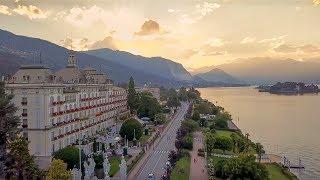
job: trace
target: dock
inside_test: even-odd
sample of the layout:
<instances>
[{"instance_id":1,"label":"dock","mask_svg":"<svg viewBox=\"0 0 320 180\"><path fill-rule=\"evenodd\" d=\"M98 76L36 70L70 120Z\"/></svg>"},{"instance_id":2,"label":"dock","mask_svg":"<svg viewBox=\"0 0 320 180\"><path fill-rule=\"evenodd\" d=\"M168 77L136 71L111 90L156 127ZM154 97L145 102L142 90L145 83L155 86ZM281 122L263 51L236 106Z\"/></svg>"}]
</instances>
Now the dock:
<instances>
[{"instance_id":1,"label":"dock","mask_svg":"<svg viewBox=\"0 0 320 180\"><path fill-rule=\"evenodd\" d=\"M290 160L284 156L282 164L283 167L290 169L305 169L304 164L303 166L302 162L300 158L298 160L298 164L292 164Z\"/></svg>"}]
</instances>

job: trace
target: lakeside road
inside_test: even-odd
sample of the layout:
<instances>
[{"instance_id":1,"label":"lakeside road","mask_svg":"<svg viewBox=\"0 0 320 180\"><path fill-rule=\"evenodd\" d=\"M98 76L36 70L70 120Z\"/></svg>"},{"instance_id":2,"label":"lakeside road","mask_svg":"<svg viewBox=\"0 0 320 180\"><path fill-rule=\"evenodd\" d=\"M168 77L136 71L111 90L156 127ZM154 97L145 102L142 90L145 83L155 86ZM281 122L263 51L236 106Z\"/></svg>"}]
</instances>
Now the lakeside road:
<instances>
[{"instance_id":1,"label":"lakeside road","mask_svg":"<svg viewBox=\"0 0 320 180\"><path fill-rule=\"evenodd\" d=\"M135 173L128 176L128 180L143 180L147 179L149 173L155 174L154 175L155 179L158 180L162 178L160 177L164 174L165 170L165 165L168 160L168 154L169 154L171 150L175 149L175 143L176 135L177 131L180 126L182 121L183 121L189 105L188 103L182 103L182 104L175 116L171 121L172 121L166 129L161 135L159 141L154 144L146 155L147 157L142 159L143 161L140 167L136 167L140 169Z\"/></svg>"}]
</instances>

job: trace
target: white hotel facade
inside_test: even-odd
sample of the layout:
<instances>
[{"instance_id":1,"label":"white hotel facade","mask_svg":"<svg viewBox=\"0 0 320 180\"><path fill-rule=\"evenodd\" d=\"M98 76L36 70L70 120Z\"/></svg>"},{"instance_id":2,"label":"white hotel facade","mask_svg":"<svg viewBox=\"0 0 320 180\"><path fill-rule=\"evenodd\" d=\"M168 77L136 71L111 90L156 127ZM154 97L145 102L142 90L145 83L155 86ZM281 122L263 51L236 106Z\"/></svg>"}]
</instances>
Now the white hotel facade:
<instances>
[{"instance_id":1,"label":"white hotel facade","mask_svg":"<svg viewBox=\"0 0 320 180\"><path fill-rule=\"evenodd\" d=\"M21 120L22 135L30 141L29 146L30 153L36 156L38 161L43 166L47 166L51 161L52 156L55 151L70 145L76 144L79 134L81 139L92 137L98 132L113 126L123 116L129 115L127 104L127 93L125 89L114 86L108 79L106 75L90 68L81 69L77 67L75 56L71 54L68 60L68 64L65 68L54 73L48 68L43 65L33 65L23 66L10 78L6 80L6 92L14 94L13 102L18 109L17 114Z\"/></svg>"}]
</instances>

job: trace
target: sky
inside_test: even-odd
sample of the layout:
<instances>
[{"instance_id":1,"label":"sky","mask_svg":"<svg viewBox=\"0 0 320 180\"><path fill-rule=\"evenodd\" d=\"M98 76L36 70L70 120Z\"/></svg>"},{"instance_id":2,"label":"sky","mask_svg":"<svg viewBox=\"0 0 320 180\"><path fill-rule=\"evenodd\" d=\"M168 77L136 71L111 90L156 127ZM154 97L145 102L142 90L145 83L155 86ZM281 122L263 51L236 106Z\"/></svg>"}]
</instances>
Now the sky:
<instances>
[{"instance_id":1,"label":"sky","mask_svg":"<svg viewBox=\"0 0 320 180\"><path fill-rule=\"evenodd\" d=\"M109 48L116 50L126 51L147 57L160 56L183 64L187 69L191 69L233 62L240 58L269 57L284 59L290 58L302 61L308 59L320 58L320 0L0 0L0 29L11 31L16 34L41 38L74 50L86 50L102 48Z\"/></svg>"}]
</instances>

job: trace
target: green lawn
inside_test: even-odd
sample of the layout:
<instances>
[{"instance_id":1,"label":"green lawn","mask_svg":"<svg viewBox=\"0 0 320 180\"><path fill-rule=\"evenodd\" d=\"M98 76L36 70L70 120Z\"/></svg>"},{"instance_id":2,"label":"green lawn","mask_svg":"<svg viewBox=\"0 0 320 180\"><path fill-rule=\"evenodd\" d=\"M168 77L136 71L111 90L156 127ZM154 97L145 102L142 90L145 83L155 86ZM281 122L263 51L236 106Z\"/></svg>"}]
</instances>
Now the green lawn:
<instances>
[{"instance_id":1,"label":"green lawn","mask_svg":"<svg viewBox=\"0 0 320 180\"><path fill-rule=\"evenodd\" d=\"M229 131L225 130L216 130L216 134L222 136L230 137L234 132Z\"/></svg>"},{"instance_id":2,"label":"green lawn","mask_svg":"<svg viewBox=\"0 0 320 180\"><path fill-rule=\"evenodd\" d=\"M140 138L139 141L141 145L142 145L147 142L150 137L151 137L151 134L150 131L148 135L143 134Z\"/></svg>"},{"instance_id":3,"label":"green lawn","mask_svg":"<svg viewBox=\"0 0 320 180\"><path fill-rule=\"evenodd\" d=\"M121 158L119 157L111 157L109 160L109 161L111 165L110 169L109 174L111 177L115 175L119 170L119 168L120 170L119 165L121 161Z\"/></svg>"},{"instance_id":4,"label":"green lawn","mask_svg":"<svg viewBox=\"0 0 320 180\"><path fill-rule=\"evenodd\" d=\"M182 157L177 163L175 167L172 171L170 179L173 180L187 180L189 179L190 169L191 158L189 157Z\"/></svg>"},{"instance_id":5,"label":"green lawn","mask_svg":"<svg viewBox=\"0 0 320 180\"><path fill-rule=\"evenodd\" d=\"M268 164L266 165L269 173L270 180L293 180L298 179L293 176L292 177L283 173L281 169L282 168L274 164Z\"/></svg>"}]
</instances>

